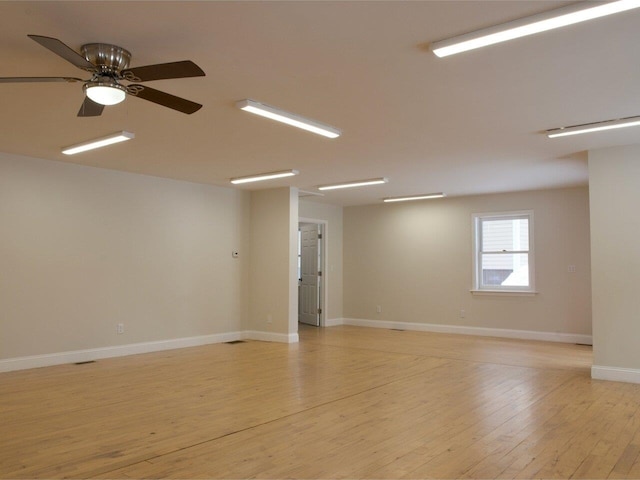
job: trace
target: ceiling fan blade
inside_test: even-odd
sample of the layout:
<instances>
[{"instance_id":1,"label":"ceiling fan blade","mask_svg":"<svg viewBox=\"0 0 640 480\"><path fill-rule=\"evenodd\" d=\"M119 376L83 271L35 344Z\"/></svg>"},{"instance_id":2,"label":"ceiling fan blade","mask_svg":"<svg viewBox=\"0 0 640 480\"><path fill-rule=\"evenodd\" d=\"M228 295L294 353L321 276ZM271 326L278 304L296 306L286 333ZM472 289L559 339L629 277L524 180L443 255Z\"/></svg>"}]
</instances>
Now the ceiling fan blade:
<instances>
[{"instance_id":1,"label":"ceiling fan blade","mask_svg":"<svg viewBox=\"0 0 640 480\"><path fill-rule=\"evenodd\" d=\"M66 82L70 83L77 82L83 82L83 80L78 78L70 77L0 77L0 83L27 83L50 82Z\"/></svg>"},{"instance_id":2,"label":"ceiling fan blade","mask_svg":"<svg viewBox=\"0 0 640 480\"><path fill-rule=\"evenodd\" d=\"M79 117L90 117L99 116L103 113L104 106L95 102L86 97L77 115Z\"/></svg>"},{"instance_id":3,"label":"ceiling fan blade","mask_svg":"<svg viewBox=\"0 0 640 480\"><path fill-rule=\"evenodd\" d=\"M37 42L44 47L63 58L77 67L84 70L92 72L96 71L96 67L81 55L59 40L54 38L36 35L28 35L28 37Z\"/></svg>"},{"instance_id":4,"label":"ceiling fan blade","mask_svg":"<svg viewBox=\"0 0 640 480\"><path fill-rule=\"evenodd\" d=\"M137 82L143 82L155 80L193 77L202 76L206 76L203 70L190 60L168 63L144 66L126 69L121 72L122 77L127 80Z\"/></svg>"},{"instance_id":5,"label":"ceiling fan blade","mask_svg":"<svg viewBox=\"0 0 640 480\"><path fill-rule=\"evenodd\" d=\"M194 113L200 109L202 105L152 88L136 84L127 86L127 91L132 95L172 109L188 114Z\"/></svg>"}]
</instances>

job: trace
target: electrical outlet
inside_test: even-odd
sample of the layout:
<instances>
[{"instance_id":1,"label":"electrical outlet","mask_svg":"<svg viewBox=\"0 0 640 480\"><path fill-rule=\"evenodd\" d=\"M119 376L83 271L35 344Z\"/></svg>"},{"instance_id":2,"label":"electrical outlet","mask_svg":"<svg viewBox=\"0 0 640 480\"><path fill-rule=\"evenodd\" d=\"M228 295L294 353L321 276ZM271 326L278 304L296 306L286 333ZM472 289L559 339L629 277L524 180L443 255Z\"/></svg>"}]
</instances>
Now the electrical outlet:
<instances>
[{"instance_id":1,"label":"electrical outlet","mask_svg":"<svg viewBox=\"0 0 640 480\"><path fill-rule=\"evenodd\" d=\"M272 316L273 315L269 314L267 316L267 323L270 324L272 323Z\"/></svg>"},{"instance_id":2,"label":"electrical outlet","mask_svg":"<svg viewBox=\"0 0 640 480\"><path fill-rule=\"evenodd\" d=\"M376 311L377 313L381 313L382 311L382 307L379 305L376 306Z\"/></svg>"},{"instance_id":3,"label":"electrical outlet","mask_svg":"<svg viewBox=\"0 0 640 480\"><path fill-rule=\"evenodd\" d=\"M574 265L568 265L567 271L570 273L575 273L576 271L576 266Z\"/></svg>"},{"instance_id":4,"label":"electrical outlet","mask_svg":"<svg viewBox=\"0 0 640 480\"><path fill-rule=\"evenodd\" d=\"M124 324L122 323L118 323L117 326L117 334L123 334L124 332Z\"/></svg>"},{"instance_id":5,"label":"electrical outlet","mask_svg":"<svg viewBox=\"0 0 640 480\"><path fill-rule=\"evenodd\" d=\"M460 318L465 318L466 316L466 311L463 309L461 309L460 312Z\"/></svg>"}]
</instances>

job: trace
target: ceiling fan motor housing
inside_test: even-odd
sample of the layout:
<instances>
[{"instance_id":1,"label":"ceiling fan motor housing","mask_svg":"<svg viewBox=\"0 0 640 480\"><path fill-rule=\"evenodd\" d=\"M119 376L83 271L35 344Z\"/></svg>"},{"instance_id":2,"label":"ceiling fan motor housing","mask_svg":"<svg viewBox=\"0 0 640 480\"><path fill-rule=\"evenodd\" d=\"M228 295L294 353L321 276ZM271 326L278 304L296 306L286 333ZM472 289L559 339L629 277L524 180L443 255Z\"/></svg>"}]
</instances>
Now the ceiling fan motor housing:
<instances>
[{"instance_id":1,"label":"ceiling fan motor housing","mask_svg":"<svg viewBox=\"0 0 640 480\"><path fill-rule=\"evenodd\" d=\"M81 53L87 60L98 68L98 74L103 74L117 76L121 70L126 69L129 65L131 57L131 53L125 49L121 47L113 45L101 43L92 43L81 46Z\"/></svg>"},{"instance_id":2,"label":"ceiling fan motor housing","mask_svg":"<svg viewBox=\"0 0 640 480\"><path fill-rule=\"evenodd\" d=\"M81 46L81 52L85 59L96 66L96 70L91 80L85 82L83 89L86 95L93 101L102 105L113 105L122 102L126 95L126 88L119 83L118 79L122 70L128 67L131 57L131 53L121 47L109 44L99 43L92 43Z\"/></svg>"}]
</instances>

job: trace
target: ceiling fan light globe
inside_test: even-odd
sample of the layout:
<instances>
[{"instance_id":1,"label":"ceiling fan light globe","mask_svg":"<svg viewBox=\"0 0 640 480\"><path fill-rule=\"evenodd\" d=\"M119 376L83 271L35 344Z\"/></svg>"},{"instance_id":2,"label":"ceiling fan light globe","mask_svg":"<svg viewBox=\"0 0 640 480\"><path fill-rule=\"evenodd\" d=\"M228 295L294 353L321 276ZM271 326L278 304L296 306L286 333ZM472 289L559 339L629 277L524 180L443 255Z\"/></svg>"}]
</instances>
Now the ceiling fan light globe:
<instances>
[{"instance_id":1,"label":"ceiling fan light globe","mask_svg":"<svg viewBox=\"0 0 640 480\"><path fill-rule=\"evenodd\" d=\"M97 85L87 85L85 88L85 92L89 99L96 103L108 106L117 104L123 101L126 96L125 90L119 86Z\"/></svg>"}]
</instances>

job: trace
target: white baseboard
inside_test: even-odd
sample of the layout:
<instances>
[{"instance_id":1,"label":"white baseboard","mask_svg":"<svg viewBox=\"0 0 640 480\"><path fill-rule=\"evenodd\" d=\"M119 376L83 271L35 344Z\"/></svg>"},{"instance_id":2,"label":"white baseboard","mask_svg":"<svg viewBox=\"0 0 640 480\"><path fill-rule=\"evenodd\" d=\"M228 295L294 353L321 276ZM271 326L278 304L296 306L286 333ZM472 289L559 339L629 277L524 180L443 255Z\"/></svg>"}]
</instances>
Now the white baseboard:
<instances>
[{"instance_id":1,"label":"white baseboard","mask_svg":"<svg viewBox=\"0 0 640 480\"><path fill-rule=\"evenodd\" d=\"M325 319L324 327L328 327L343 325L344 323L344 319L342 318L335 318L333 319Z\"/></svg>"},{"instance_id":2,"label":"white baseboard","mask_svg":"<svg viewBox=\"0 0 640 480\"><path fill-rule=\"evenodd\" d=\"M616 367L612 367L596 365L593 365L591 371L591 376L593 379L615 381L640 384L640 369L635 369Z\"/></svg>"},{"instance_id":3,"label":"white baseboard","mask_svg":"<svg viewBox=\"0 0 640 480\"><path fill-rule=\"evenodd\" d=\"M289 343L298 343L299 339L298 333L294 333L288 334L269 332L259 331L244 331L241 338L246 339L264 341L270 342Z\"/></svg>"},{"instance_id":4,"label":"white baseboard","mask_svg":"<svg viewBox=\"0 0 640 480\"><path fill-rule=\"evenodd\" d=\"M56 353L12 358L0 360L0 372L4 372L96 360L101 359L219 343L245 339L285 343L296 343L300 340L297 333L287 334L259 331L238 331L225 333L141 343ZM387 321L347 318L326 319L325 326L351 325L367 327L475 335L574 343L591 344L591 336L586 335L474 327ZM640 370L593 366L592 371L592 378L640 383Z\"/></svg>"},{"instance_id":5,"label":"white baseboard","mask_svg":"<svg viewBox=\"0 0 640 480\"><path fill-rule=\"evenodd\" d=\"M249 339L276 342L291 343L298 342L298 334L280 334L268 332L248 331L225 333L131 344L65 352L12 358L0 360L0 373L5 372L89 361L138 354L156 352L160 351L234 341L244 339Z\"/></svg>"},{"instance_id":6,"label":"white baseboard","mask_svg":"<svg viewBox=\"0 0 640 480\"><path fill-rule=\"evenodd\" d=\"M380 328L408 330L459 334L520 339L548 341L566 343L592 344L592 339L591 335L521 330L465 326L434 324L429 324L362 319L344 318L342 324L347 325Z\"/></svg>"}]
</instances>

